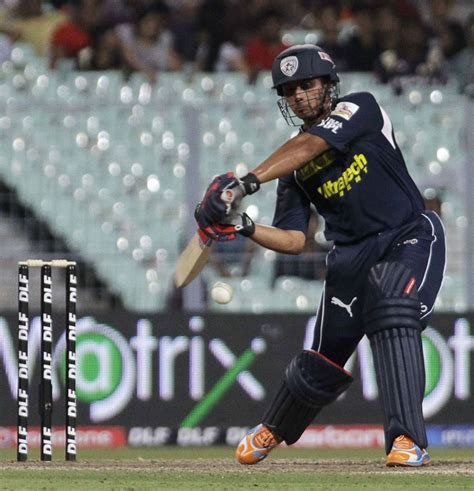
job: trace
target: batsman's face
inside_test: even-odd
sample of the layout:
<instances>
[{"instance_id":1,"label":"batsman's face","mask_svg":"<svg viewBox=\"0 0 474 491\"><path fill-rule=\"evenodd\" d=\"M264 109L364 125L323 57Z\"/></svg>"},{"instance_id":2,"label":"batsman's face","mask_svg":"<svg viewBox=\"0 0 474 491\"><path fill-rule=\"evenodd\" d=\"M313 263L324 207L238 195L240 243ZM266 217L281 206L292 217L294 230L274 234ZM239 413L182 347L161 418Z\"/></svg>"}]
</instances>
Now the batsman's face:
<instances>
[{"instance_id":1,"label":"batsman's face","mask_svg":"<svg viewBox=\"0 0 474 491\"><path fill-rule=\"evenodd\" d=\"M304 121L312 121L315 117L319 118L327 112L325 111L330 109L330 100L328 96L328 92L325 88L325 83L319 78L289 82L282 86L282 91L288 105L294 113L297 116Z\"/></svg>"}]
</instances>

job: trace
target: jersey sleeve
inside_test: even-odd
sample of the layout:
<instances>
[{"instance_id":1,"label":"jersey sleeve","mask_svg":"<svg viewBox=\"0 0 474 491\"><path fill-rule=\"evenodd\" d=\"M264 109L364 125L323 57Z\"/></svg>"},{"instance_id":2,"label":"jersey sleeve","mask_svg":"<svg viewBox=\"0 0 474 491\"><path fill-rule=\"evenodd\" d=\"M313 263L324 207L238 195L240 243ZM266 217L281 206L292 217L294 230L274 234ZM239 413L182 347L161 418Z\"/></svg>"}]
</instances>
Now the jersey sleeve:
<instances>
[{"instance_id":1,"label":"jersey sleeve","mask_svg":"<svg viewBox=\"0 0 474 491\"><path fill-rule=\"evenodd\" d=\"M276 206L273 221L273 226L286 230L293 230L302 231L306 236L310 215L310 201L295 181L293 175L281 177L278 181Z\"/></svg>"},{"instance_id":2,"label":"jersey sleeve","mask_svg":"<svg viewBox=\"0 0 474 491\"><path fill-rule=\"evenodd\" d=\"M347 151L353 141L364 136L380 131L383 125L383 117L379 106L373 95L365 92L350 95L340 99L329 116L318 124L313 126L309 129L309 133L321 137L331 145L342 152Z\"/></svg>"}]
</instances>

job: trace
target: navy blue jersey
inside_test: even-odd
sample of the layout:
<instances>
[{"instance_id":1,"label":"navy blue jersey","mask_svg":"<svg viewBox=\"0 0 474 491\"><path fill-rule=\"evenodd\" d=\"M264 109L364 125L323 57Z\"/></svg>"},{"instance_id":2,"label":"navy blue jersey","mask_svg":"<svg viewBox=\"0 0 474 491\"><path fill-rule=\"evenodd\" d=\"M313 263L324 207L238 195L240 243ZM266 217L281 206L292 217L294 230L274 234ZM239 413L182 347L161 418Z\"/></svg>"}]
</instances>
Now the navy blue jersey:
<instances>
[{"instance_id":1,"label":"navy blue jersey","mask_svg":"<svg viewBox=\"0 0 474 491\"><path fill-rule=\"evenodd\" d=\"M311 202L326 221L325 237L338 243L351 243L380 232L398 227L417 218L424 209L422 196L408 173L403 157L395 141L391 122L387 115L370 93L363 92L350 94L340 99L328 118L307 130L312 134L321 137L331 145L331 149L307 163L291 175L280 178L278 184L276 209L273 224L283 229L300 230L306 233L309 216L309 207Z\"/></svg>"}]
</instances>

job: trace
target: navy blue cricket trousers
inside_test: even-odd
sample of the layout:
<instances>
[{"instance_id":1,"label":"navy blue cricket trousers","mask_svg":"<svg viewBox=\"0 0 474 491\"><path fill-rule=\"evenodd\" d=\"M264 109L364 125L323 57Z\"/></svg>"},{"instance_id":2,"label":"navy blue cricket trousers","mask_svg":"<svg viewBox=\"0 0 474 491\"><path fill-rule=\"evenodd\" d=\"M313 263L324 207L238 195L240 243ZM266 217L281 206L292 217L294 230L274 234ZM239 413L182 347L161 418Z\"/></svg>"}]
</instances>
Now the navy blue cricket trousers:
<instances>
[{"instance_id":1,"label":"navy blue cricket trousers","mask_svg":"<svg viewBox=\"0 0 474 491\"><path fill-rule=\"evenodd\" d=\"M312 348L339 365L343 366L356 348L358 343L365 334L364 315L365 292L369 270L379 262L400 262L410 269L417 281L418 294L420 302L420 320L425 328L441 286L445 267L446 254L444 228L438 215L431 211L425 211L419 218L397 229L393 229L365 239L355 244L334 246L327 256L327 273L325 285L317 315Z\"/></svg>"}]
</instances>

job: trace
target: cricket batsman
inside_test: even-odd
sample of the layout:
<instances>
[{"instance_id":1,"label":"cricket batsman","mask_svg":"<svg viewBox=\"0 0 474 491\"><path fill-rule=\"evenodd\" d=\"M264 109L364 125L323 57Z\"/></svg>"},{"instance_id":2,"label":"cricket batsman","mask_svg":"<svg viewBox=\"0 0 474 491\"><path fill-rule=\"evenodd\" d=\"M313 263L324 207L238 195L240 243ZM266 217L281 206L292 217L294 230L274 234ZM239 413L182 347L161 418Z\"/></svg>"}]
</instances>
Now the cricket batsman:
<instances>
[{"instance_id":1,"label":"cricket batsman","mask_svg":"<svg viewBox=\"0 0 474 491\"><path fill-rule=\"evenodd\" d=\"M365 334L370 341L384 416L385 447L388 466L423 466L430 462L422 407L425 379L421 334L433 309L442 282L445 264L445 237L441 220L434 212L425 210L422 197L409 173L395 138L390 118L371 93L361 92L338 97L339 76L330 55L316 45L294 45L278 55L273 63L272 76L281 113L289 124L300 126L299 134L286 142L246 176L238 178L229 172L214 179L196 210L195 217L200 228L215 240L232 240L238 232L270 250L296 255L303 250L312 204L325 221L325 236L334 244L327 257L327 274L315 324L312 348L296 354L289 363L273 400L257 426L250 430L237 447L236 458L243 464L255 464L266 458L272 449L284 441L289 445L295 443L321 410L348 388L354 378L343 367ZM221 198L222 192L230 190L240 199L259 190L261 184L278 179L275 215L272 226L256 224L245 214L230 208Z\"/></svg>"}]
</instances>

